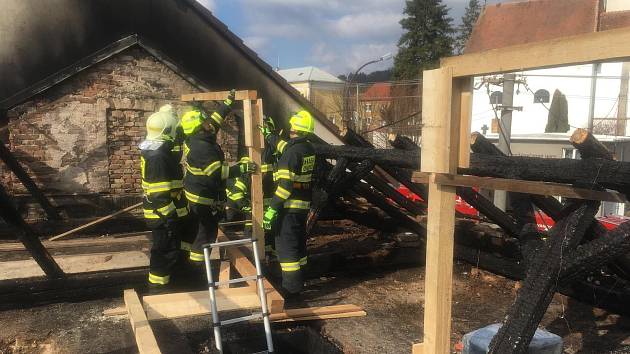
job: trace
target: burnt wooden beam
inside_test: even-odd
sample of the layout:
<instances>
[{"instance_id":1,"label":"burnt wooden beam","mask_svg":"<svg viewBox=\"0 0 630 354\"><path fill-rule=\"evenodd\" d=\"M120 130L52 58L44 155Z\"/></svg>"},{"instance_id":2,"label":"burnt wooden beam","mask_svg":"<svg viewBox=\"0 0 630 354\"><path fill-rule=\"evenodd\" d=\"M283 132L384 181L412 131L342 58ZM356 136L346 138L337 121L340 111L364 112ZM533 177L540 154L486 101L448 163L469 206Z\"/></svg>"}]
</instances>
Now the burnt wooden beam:
<instances>
[{"instance_id":1,"label":"burnt wooden beam","mask_svg":"<svg viewBox=\"0 0 630 354\"><path fill-rule=\"evenodd\" d=\"M44 272L50 278L62 278L64 273L52 257L46 248L42 244L40 240L29 226L23 219L19 212L15 207L10 196L6 191L4 187L0 184L0 217L5 220L8 224L12 225L19 230L18 236L23 245L27 249Z\"/></svg>"},{"instance_id":2,"label":"burnt wooden beam","mask_svg":"<svg viewBox=\"0 0 630 354\"><path fill-rule=\"evenodd\" d=\"M584 160L564 159L553 159L519 156L496 156L485 154L472 153L470 157L470 168L458 168L460 174L532 181L543 181L570 184L585 188L592 188L597 185L610 189L617 190L623 193L627 189L630 179L630 163L597 159ZM420 151L406 151L395 149L374 149L345 146L314 145L316 153L321 157L334 159L344 157L350 160L363 160L368 159L377 164L403 168L418 169L420 164Z\"/></svg>"},{"instance_id":3,"label":"burnt wooden beam","mask_svg":"<svg viewBox=\"0 0 630 354\"><path fill-rule=\"evenodd\" d=\"M519 237L521 226L517 224L513 218L495 206L492 202L469 187L458 187L456 191L461 198L493 222L501 227L512 236ZM389 135L389 143L395 148L410 151L418 150L419 148L412 140L401 135Z\"/></svg>"},{"instance_id":4,"label":"burnt wooden beam","mask_svg":"<svg viewBox=\"0 0 630 354\"><path fill-rule=\"evenodd\" d=\"M585 129L580 128L575 130L570 139L570 141L573 145L573 146L579 150L582 159L599 158L609 160L613 160L613 154L600 142L589 132Z\"/></svg>"},{"instance_id":5,"label":"burnt wooden beam","mask_svg":"<svg viewBox=\"0 0 630 354\"><path fill-rule=\"evenodd\" d=\"M389 166L378 166L383 169L386 173L390 175L406 187L412 192L421 198L426 201L428 198L428 190L422 185L416 184L412 182L410 176L397 169L390 168ZM351 129L347 128L343 133L344 141L348 144L353 146L371 148L375 148L372 144L359 135Z\"/></svg>"},{"instance_id":6,"label":"burnt wooden beam","mask_svg":"<svg viewBox=\"0 0 630 354\"><path fill-rule=\"evenodd\" d=\"M529 344L557 289L560 282L559 277L565 255L576 248L581 241L599 206L597 202L583 203L572 213L553 227L547 240L533 258L527 270L527 276L517 294L516 300L509 309L502 326L491 342L489 353L497 354L502 353L527 353Z\"/></svg>"},{"instance_id":7,"label":"burnt wooden beam","mask_svg":"<svg viewBox=\"0 0 630 354\"><path fill-rule=\"evenodd\" d=\"M401 223L400 226L408 229L419 235L424 236L426 235L426 227L423 225L417 222L403 212L396 206L390 204L385 197L376 191L371 189L371 187L366 183L361 183L361 182L354 185L352 189L358 194L364 197L368 202L377 207L394 219Z\"/></svg>"},{"instance_id":8,"label":"burnt wooden beam","mask_svg":"<svg viewBox=\"0 0 630 354\"><path fill-rule=\"evenodd\" d=\"M0 158L15 175L41 206L50 220L61 220L61 217L56 209L31 178L5 144L0 139Z\"/></svg>"},{"instance_id":9,"label":"burnt wooden beam","mask_svg":"<svg viewBox=\"0 0 630 354\"><path fill-rule=\"evenodd\" d=\"M587 159L600 158L606 160L613 160L613 154L587 130L583 129L576 129L570 139L572 144L580 153L582 159ZM615 272L630 280L630 252L627 253L621 255L611 266ZM591 240L603 237L607 232L603 225L596 220L595 219L587 235L587 239Z\"/></svg>"}]
</instances>

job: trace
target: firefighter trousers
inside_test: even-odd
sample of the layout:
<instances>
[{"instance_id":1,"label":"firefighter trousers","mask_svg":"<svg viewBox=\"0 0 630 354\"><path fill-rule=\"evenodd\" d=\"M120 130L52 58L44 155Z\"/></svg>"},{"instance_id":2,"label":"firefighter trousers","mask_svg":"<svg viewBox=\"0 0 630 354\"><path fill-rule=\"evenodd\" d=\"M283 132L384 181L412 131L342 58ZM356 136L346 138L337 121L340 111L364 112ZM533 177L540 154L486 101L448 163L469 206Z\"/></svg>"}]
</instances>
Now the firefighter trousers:
<instances>
[{"instance_id":1,"label":"firefighter trousers","mask_svg":"<svg viewBox=\"0 0 630 354\"><path fill-rule=\"evenodd\" d=\"M149 282L153 284L165 285L170 282L170 277L178 261L180 253L180 245L183 223L179 220L170 220L165 222L161 222L151 227L153 239L150 255L150 263Z\"/></svg>"},{"instance_id":2,"label":"firefighter trousers","mask_svg":"<svg viewBox=\"0 0 630 354\"><path fill-rule=\"evenodd\" d=\"M196 223L197 229L196 235L191 247L190 254L190 260L196 262L204 262L203 245L208 243L212 243L216 241L218 230L218 224L220 216L218 214L215 208L205 205L193 203L190 203L190 211Z\"/></svg>"},{"instance_id":3,"label":"firefighter trousers","mask_svg":"<svg viewBox=\"0 0 630 354\"><path fill-rule=\"evenodd\" d=\"M282 272L282 286L288 293L293 294L299 293L303 288L303 276L305 268L307 264L306 241L306 225L307 213L301 212L287 212L284 209L279 216L278 223L279 231L276 237L275 245L278 259Z\"/></svg>"}]
</instances>

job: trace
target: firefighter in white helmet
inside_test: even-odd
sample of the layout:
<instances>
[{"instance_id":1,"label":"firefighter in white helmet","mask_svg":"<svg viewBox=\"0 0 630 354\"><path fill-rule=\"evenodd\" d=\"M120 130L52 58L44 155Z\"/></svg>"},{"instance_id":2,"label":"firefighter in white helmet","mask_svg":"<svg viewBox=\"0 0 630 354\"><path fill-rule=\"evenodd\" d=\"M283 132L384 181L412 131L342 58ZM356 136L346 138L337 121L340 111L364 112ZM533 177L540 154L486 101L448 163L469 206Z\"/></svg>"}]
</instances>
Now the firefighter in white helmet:
<instances>
[{"instance_id":1,"label":"firefighter in white helmet","mask_svg":"<svg viewBox=\"0 0 630 354\"><path fill-rule=\"evenodd\" d=\"M183 219L188 213L187 204L183 194L182 169L178 155L173 153L178 126L178 120L170 105L165 105L147 119L146 126L147 131L146 138L139 146L141 153L141 167L142 187L144 195L143 202L143 209L145 218L153 233L153 243L151 248L149 281L150 289L163 289L170 282L170 278L178 259L183 227Z\"/></svg>"}]
</instances>

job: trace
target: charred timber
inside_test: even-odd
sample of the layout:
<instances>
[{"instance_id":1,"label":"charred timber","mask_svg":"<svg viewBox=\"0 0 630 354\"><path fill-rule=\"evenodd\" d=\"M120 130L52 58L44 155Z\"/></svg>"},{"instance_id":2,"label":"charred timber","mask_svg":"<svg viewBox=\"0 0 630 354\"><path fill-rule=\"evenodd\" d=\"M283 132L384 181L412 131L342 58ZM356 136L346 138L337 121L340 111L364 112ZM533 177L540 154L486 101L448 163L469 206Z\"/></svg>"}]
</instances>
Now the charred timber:
<instances>
[{"instance_id":1,"label":"charred timber","mask_svg":"<svg viewBox=\"0 0 630 354\"><path fill-rule=\"evenodd\" d=\"M467 187L457 187L457 194L465 201L493 222L501 227L512 236L517 237L520 232L521 226L517 224L513 218L498 208L490 201L471 188ZM395 148L410 151L418 150L419 148L412 140L405 136L393 134L389 136L389 143Z\"/></svg>"},{"instance_id":2,"label":"charred timber","mask_svg":"<svg viewBox=\"0 0 630 354\"><path fill-rule=\"evenodd\" d=\"M562 220L552 228L551 235L546 243L533 259L527 270L527 275L518 293L515 301L510 308L501 328L491 342L489 353L526 353L532 338L556 291L559 283L558 277L562 267L563 257L567 251L575 249L581 241L599 206L598 202L587 202L581 204L570 216Z\"/></svg>"},{"instance_id":3,"label":"charred timber","mask_svg":"<svg viewBox=\"0 0 630 354\"><path fill-rule=\"evenodd\" d=\"M485 154L472 153L470 157L470 168L458 168L458 173L486 177L492 177L573 184L582 187L592 187L597 185L622 192L627 189L630 179L630 163L597 159L584 160L564 159L550 159L534 157L514 156L496 156ZM344 157L350 160L371 160L376 164L402 168L419 169L420 165L420 151L406 151L395 149L374 149L343 146L335 146L315 145L316 154L322 157L334 159Z\"/></svg>"},{"instance_id":4,"label":"charred timber","mask_svg":"<svg viewBox=\"0 0 630 354\"><path fill-rule=\"evenodd\" d=\"M425 186L416 184L412 182L408 175L398 169L397 169L384 165L380 166L385 172L395 178L412 192L417 195L425 201L428 199L428 192ZM375 148L372 144L359 135L351 129L347 128L343 133L344 140L347 144L358 147L371 148Z\"/></svg>"}]
</instances>

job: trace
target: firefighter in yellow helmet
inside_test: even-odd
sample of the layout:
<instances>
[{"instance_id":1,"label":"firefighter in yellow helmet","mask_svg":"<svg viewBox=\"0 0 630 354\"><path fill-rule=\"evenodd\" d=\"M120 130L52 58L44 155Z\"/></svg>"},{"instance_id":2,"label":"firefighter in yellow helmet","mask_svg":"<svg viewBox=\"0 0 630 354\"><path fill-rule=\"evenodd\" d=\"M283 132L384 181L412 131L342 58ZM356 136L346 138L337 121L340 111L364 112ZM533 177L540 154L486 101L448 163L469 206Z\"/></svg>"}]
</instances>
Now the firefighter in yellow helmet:
<instances>
[{"instance_id":1,"label":"firefighter in yellow helmet","mask_svg":"<svg viewBox=\"0 0 630 354\"><path fill-rule=\"evenodd\" d=\"M242 160L231 168L227 165L223 151L217 141L217 134L231 109L235 94L233 89L227 98L216 111L209 115L200 107L194 108L183 115L181 124L186 137L184 151L186 158L186 171L184 179L184 190L193 219L197 224L197 230L195 239L191 246L189 257L192 262L204 262L203 244L215 242L217 234L219 221L225 212L226 190L226 180L230 177L237 177L243 174L254 172L256 165L248 159Z\"/></svg>"},{"instance_id":2,"label":"firefighter in yellow helmet","mask_svg":"<svg viewBox=\"0 0 630 354\"><path fill-rule=\"evenodd\" d=\"M312 176L315 166L315 153L311 142L311 138L314 131L314 119L309 112L302 110L290 117L290 138L279 160L274 177L278 184L273 197L264 215L262 228L269 230L277 226L278 230L275 245L282 272L282 287L288 296L299 294L303 287L303 270L307 263L306 240L306 222L312 196Z\"/></svg>"},{"instance_id":3,"label":"firefighter in yellow helmet","mask_svg":"<svg viewBox=\"0 0 630 354\"><path fill-rule=\"evenodd\" d=\"M141 172L143 195L143 209L145 218L153 233L153 243L151 248L149 282L150 290L163 289L165 285L169 284L171 275L178 260L183 227L183 219L188 213L185 200L182 191L183 186L181 173L182 169L179 156L173 152L178 124L177 118L170 105L165 105L147 119L146 126L147 131L146 138L139 146L141 153Z\"/></svg>"}]
</instances>

